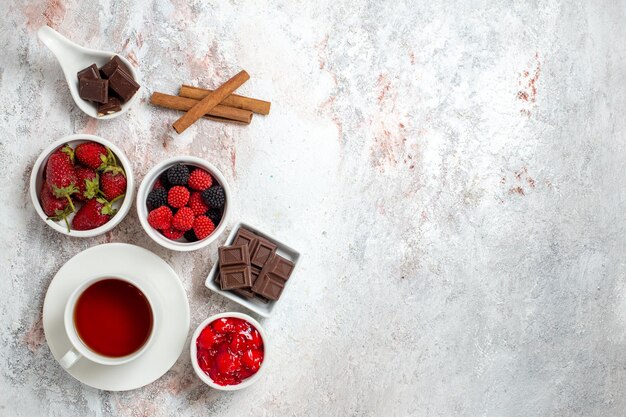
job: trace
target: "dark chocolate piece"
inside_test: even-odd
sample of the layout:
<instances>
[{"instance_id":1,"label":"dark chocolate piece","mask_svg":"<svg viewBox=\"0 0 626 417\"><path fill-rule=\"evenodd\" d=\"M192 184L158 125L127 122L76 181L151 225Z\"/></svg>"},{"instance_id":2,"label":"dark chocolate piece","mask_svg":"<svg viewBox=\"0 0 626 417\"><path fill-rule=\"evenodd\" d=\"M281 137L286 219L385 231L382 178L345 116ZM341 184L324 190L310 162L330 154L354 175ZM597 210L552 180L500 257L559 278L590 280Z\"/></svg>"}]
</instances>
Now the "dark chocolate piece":
<instances>
[{"instance_id":1,"label":"dark chocolate piece","mask_svg":"<svg viewBox=\"0 0 626 417\"><path fill-rule=\"evenodd\" d=\"M250 260L248 248L248 245L240 245L236 246L223 246L218 249L218 253L220 268L225 268L231 266L248 265L250 264Z\"/></svg>"},{"instance_id":2,"label":"dark chocolate piece","mask_svg":"<svg viewBox=\"0 0 626 417\"><path fill-rule=\"evenodd\" d=\"M237 294L245 298L250 299L255 298L255 293L249 288L240 288L238 289L233 289L232 291ZM253 285L258 277L260 273L260 269L257 268L253 266L250 267L251 275L251 284ZM219 278L220 274L218 274ZM219 280L218 278L218 282L220 282Z\"/></svg>"},{"instance_id":3,"label":"dark chocolate piece","mask_svg":"<svg viewBox=\"0 0 626 417\"><path fill-rule=\"evenodd\" d=\"M277 246L271 242L266 239L258 237L258 242L255 247L251 254L251 264L259 268L263 268L267 261L275 254Z\"/></svg>"},{"instance_id":4,"label":"dark chocolate piece","mask_svg":"<svg viewBox=\"0 0 626 417\"><path fill-rule=\"evenodd\" d=\"M259 237L252 232L244 228L240 228L237 233L233 242L232 245L248 245L249 252L251 255L254 251L255 247L258 242Z\"/></svg>"},{"instance_id":5,"label":"dark chocolate piece","mask_svg":"<svg viewBox=\"0 0 626 417\"><path fill-rule=\"evenodd\" d=\"M129 70L122 60L116 55L111 58L111 60L101 67L100 70L104 78L109 78L114 71L118 68L130 75Z\"/></svg>"},{"instance_id":6,"label":"dark chocolate piece","mask_svg":"<svg viewBox=\"0 0 626 417\"><path fill-rule=\"evenodd\" d=\"M79 82L79 95L82 99L99 103L106 103L108 100L108 91L109 81L100 79L92 79L82 78Z\"/></svg>"},{"instance_id":7,"label":"dark chocolate piece","mask_svg":"<svg viewBox=\"0 0 626 417\"><path fill-rule=\"evenodd\" d=\"M102 116L114 113L121 111L121 107L120 100L116 97L109 95L108 103L102 103L98 104L98 116Z\"/></svg>"},{"instance_id":8,"label":"dark chocolate piece","mask_svg":"<svg viewBox=\"0 0 626 417\"><path fill-rule=\"evenodd\" d=\"M268 273L277 277L284 281L288 280L294 267L294 263L286 259L279 255L275 255L274 262L271 266L271 268Z\"/></svg>"},{"instance_id":9,"label":"dark chocolate piece","mask_svg":"<svg viewBox=\"0 0 626 417\"><path fill-rule=\"evenodd\" d=\"M262 273L257 280L251 290L255 293L270 300L278 300L284 288L284 281L272 274L266 273Z\"/></svg>"},{"instance_id":10,"label":"dark chocolate piece","mask_svg":"<svg viewBox=\"0 0 626 417\"><path fill-rule=\"evenodd\" d=\"M237 266L226 267L220 269L220 282L222 290L227 290L239 288L248 288L252 285L251 278L250 265L239 265Z\"/></svg>"},{"instance_id":11,"label":"dark chocolate piece","mask_svg":"<svg viewBox=\"0 0 626 417\"><path fill-rule=\"evenodd\" d=\"M140 87L138 83L127 73L118 67L111 74L108 78L109 85L113 91L119 95L122 100L126 102L130 100L139 89Z\"/></svg>"},{"instance_id":12,"label":"dark chocolate piece","mask_svg":"<svg viewBox=\"0 0 626 417\"><path fill-rule=\"evenodd\" d=\"M89 66L82 70L77 73L77 77L79 81L83 78L90 79L101 79L100 74L96 65L94 64L93 64Z\"/></svg>"}]
</instances>

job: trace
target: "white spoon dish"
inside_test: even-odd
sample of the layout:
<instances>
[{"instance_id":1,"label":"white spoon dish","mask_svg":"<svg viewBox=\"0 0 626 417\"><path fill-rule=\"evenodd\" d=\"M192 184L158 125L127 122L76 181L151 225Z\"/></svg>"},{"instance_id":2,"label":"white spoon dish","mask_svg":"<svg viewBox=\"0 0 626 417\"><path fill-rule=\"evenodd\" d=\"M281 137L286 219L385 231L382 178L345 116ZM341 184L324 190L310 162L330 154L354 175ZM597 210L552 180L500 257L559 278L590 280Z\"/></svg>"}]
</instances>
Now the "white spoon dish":
<instances>
[{"instance_id":1,"label":"white spoon dish","mask_svg":"<svg viewBox=\"0 0 626 417\"><path fill-rule=\"evenodd\" d=\"M116 54L112 52L89 49L81 46L69 40L48 26L43 26L38 31L38 37L53 53L56 57L63 71L71 94L78 107L85 113L94 118L102 120L112 119L120 116L126 112L132 106L139 96L139 91L128 101L121 104L121 110L115 113L99 116L97 112L97 108L95 104L82 99L79 95L79 85L77 75L78 72L95 63L99 67L105 64ZM130 74L135 81L139 82L138 74L127 59L118 55L127 68Z\"/></svg>"}]
</instances>

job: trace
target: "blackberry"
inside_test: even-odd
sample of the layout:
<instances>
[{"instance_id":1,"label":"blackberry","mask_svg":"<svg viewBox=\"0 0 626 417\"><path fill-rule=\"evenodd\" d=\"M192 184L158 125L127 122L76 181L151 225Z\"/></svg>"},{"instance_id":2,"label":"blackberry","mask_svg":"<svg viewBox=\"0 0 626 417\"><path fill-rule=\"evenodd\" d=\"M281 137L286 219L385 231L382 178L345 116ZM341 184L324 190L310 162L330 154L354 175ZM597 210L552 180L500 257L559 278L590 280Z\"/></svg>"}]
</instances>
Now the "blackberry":
<instances>
[{"instance_id":1,"label":"blackberry","mask_svg":"<svg viewBox=\"0 0 626 417\"><path fill-rule=\"evenodd\" d=\"M148 194L146 202L149 212L159 207L163 206L167 204L168 191L164 188L155 188Z\"/></svg>"},{"instance_id":2,"label":"blackberry","mask_svg":"<svg viewBox=\"0 0 626 417\"><path fill-rule=\"evenodd\" d=\"M169 181L167 177L167 171L164 171L159 177L161 185L167 190L172 187L172 185Z\"/></svg>"},{"instance_id":3,"label":"blackberry","mask_svg":"<svg viewBox=\"0 0 626 417\"><path fill-rule=\"evenodd\" d=\"M184 238L189 242L194 242L198 241L198 238L197 238L193 229L190 229L184 233Z\"/></svg>"},{"instance_id":4,"label":"blackberry","mask_svg":"<svg viewBox=\"0 0 626 417\"><path fill-rule=\"evenodd\" d=\"M210 218L216 227L220 222L222 218L222 210L221 210L217 208L211 208L206 212L206 216Z\"/></svg>"},{"instance_id":5,"label":"blackberry","mask_svg":"<svg viewBox=\"0 0 626 417\"><path fill-rule=\"evenodd\" d=\"M188 167L182 164L176 164L168 169L166 172L167 174L167 179L171 185L186 185L188 181L190 173Z\"/></svg>"},{"instance_id":6,"label":"blackberry","mask_svg":"<svg viewBox=\"0 0 626 417\"><path fill-rule=\"evenodd\" d=\"M202 192L201 196L203 200L209 207L213 208L217 208L222 207L225 203L225 196L224 189L220 186L216 185L207 189Z\"/></svg>"}]
</instances>

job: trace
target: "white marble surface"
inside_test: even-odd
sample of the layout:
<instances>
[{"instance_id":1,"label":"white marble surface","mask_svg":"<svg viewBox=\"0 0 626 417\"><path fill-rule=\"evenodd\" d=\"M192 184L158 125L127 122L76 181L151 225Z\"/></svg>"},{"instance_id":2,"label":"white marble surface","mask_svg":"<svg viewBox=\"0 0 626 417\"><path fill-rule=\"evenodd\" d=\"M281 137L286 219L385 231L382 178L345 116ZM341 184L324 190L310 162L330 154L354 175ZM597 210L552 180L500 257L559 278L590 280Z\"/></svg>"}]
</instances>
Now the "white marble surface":
<instances>
[{"instance_id":1,"label":"white marble surface","mask_svg":"<svg viewBox=\"0 0 626 417\"><path fill-rule=\"evenodd\" d=\"M5 2L0 22L0 178L2 221L0 299L0 416L195 416L199 415L338 416L621 416L626 408L626 192L623 187L626 97L625 1L569 2L430 2L271 1L137 0L17 0ZM53 140L78 131L110 138L130 156L139 180L156 161L181 153L205 157L223 170L234 190L235 217L271 230L304 254L302 268L274 317L264 321L275 351L265 378L247 391L227 395L210 390L195 378L186 352L164 377L143 389L122 393L97 392L70 378L52 358L41 329L41 309L46 288L60 266L79 251L102 242L129 242L151 249L172 264L186 286L192 310L192 328L210 314L238 307L203 288L202 282L216 258L217 244L191 254L166 251L147 239L133 212L111 234L85 241L56 234L35 215L27 195L27 175L40 150ZM35 30L46 23L81 44L122 53L139 66L145 87L140 102L127 115L110 122L91 121L74 106L54 58L36 38ZM182 82L212 87L244 67L253 76L240 92L273 101L272 112L244 128L204 121L178 137L169 126L178 115L147 104L150 91L174 92Z\"/></svg>"}]
</instances>

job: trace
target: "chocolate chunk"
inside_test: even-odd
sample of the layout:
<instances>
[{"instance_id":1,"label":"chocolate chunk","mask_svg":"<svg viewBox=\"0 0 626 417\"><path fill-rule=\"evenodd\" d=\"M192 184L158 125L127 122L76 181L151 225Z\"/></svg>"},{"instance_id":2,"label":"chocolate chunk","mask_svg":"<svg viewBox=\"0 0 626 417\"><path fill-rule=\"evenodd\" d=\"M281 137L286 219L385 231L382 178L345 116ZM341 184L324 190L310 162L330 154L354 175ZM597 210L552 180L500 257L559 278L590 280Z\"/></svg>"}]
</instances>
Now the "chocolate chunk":
<instances>
[{"instance_id":1,"label":"chocolate chunk","mask_svg":"<svg viewBox=\"0 0 626 417\"><path fill-rule=\"evenodd\" d=\"M237 289L233 289L232 291L237 294L245 298L250 299L254 298L255 297L255 293L249 288L241 288ZM251 284L253 285L258 277L260 273L260 269L257 268L252 266L251 268L250 266L251 276ZM220 274L218 274L219 278Z\"/></svg>"},{"instance_id":2,"label":"chocolate chunk","mask_svg":"<svg viewBox=\"0 0 626 417\"><path fill-rule=\"evenodd\" d=\"M271 268L268 273L277 277L284 281L288 280L294 267L294 263L278 255L275 255L274 262L271 266Z\"/></svg>"},{"instance_id":3,"label":"chocolate chunk","mask_svg":"<svg viewBox=\"0 0 626 417\"><path fill-rule=\"evenodd\" d=\"M104 78L109 78L117 68L119 68L128 74L130 74L129 70L124 63L119 57L118 55L113 56L109 62L101 67L100 70Z\"/></svg>"},{"instance_id":4,"label":"chocolate chunk","mask_svg":"<svg viewBox=\"0 0 626 417\"><path fill-rule=\"evenodd\" d=\"M81 78L79 82L79 95L82 99L99 103L106 103L108 100L108 91L109 81L100 79L93 79Z\"/></svg>"},{"instance_id":5,"label":"chocolate chunk","mask_svg":"<svg viewBox=\"0 0 626 417\"><path fill-rule=\"evenodd\" d=\"M233 242L232 245L248 245L249 252L251 255L254 251L255 247L258 242L259 237L252 232L244 228L240 228L237 233Z\"/></svg>"},{"instance_id":6,"label":"chocolate chunk","mask_svg":"<svg viewBox=\"0 0 626 417\"><path fill-rule=\"evenodd\" d=\"M267 261L275 254L277 246L266 239L262 238L258 238L258 243L255 247L251 254L251 264L259 268L263 268Z\"/></svg>"},{"instance_id":7,"label":"chocolate chunk","mask_svg":"<svg viewBox=\"0 0 626 417\"><path fill-rule=\"evenodd\" d=\"M284 281L277 277L269 273L265 273L260 275L256 282L252 288L252 291L261 296L270 300L278 300L284 288Z\"/></svg>"},{"instance_id":8,"label":"chocolate chunk","mask_svg":"<svg viewBox=\"0 0 626 417\"><path fill-rule=\"evenodd\" d=\"M116 97L109 95L108 103L102 103L98 104L98 116L102 116L114 113L121 111L121 107L120 100Z\"/></svg>"},{"instance_id":9,"label":"chocolate chunk","mask_svg":"<svg viewBox=\"0 0 626 417\"><path fill-rule=\"evenodd\" d=\"M100 74L96 65L94 64L93 64L78 72L77 75L79 82L82 78L91 79L101 79Z\"/></svg>"},{"instance_id":10,"label":"chocolate chunk","mask_svg":"<svg viewBox=\"0 0 626 417\"><path fill-rule=\"evenodd\" d=\"M111 74L108 78L109 84L112 90L120 96L123 101L129 101L140 88L139 84L127 73L125 71L118 67Z\"/></svg>"},{"instance_id":11,"label":"chocolate chunk","mask_svg":"<svg viewBox=\"0 0 626 417\"><path fill-rule=\"evenodd\" d=\"M218 249L218 254L220 266L222 268L233 266L245 265L249 265L250 261L248 249L248 245L240 245L236 246L223 246Z\"/></svg>"},{"instance_id":12,"label":"chocolate chunk","mask_svg":"<svg viewBox=\"0 0 626 417\"><path fill-rule=\"evenodd\" d=\"M239 265L237 266L233 266L220 269L220 281L222 290L227 290L239 288L249 288L252 284L250 266L246 265Z\"/></svg>"}]
</instances>

